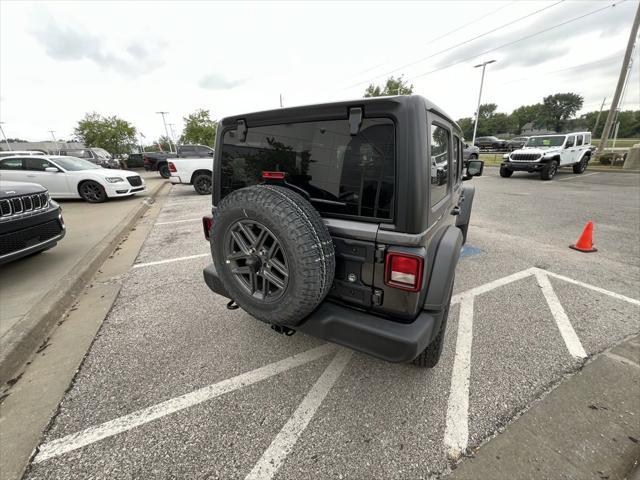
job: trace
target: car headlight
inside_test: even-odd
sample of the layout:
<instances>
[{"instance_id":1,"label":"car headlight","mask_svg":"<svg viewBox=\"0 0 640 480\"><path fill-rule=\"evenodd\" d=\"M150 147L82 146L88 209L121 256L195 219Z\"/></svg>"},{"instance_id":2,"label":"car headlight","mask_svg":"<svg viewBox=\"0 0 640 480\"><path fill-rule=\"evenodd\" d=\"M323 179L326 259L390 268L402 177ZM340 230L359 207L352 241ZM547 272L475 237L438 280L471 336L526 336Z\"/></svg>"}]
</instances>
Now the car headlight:
<instances>
[{"instance_id":1,"label":"car headlight","mask_svg":"<svg viewBox=\"0 0 640 480\"><path fill-rule=\"evenodd\" d=\"M116 183L123 182L124 180L123 178L119 177L106 177L106 181L110 183Z\"/></svg>"}]
</instances>

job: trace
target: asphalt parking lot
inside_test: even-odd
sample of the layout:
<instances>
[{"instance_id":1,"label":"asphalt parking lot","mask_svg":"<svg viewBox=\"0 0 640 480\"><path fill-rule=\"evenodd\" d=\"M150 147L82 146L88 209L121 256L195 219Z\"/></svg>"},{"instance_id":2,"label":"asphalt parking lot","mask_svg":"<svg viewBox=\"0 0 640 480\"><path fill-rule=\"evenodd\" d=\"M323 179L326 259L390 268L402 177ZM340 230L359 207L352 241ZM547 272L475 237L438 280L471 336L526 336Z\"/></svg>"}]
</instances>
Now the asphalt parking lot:
<instances>
[{"instance_id":1,"label":"asphalt parking lot","mask_svg":"<svg viewBox=\"0 0 640 480\"><path fill-rule=\"evenodd\" d=\"M474 179L477 190L468 244L458 268L443 357L435 370L390 364L322 342L299 333L291 337L279 335L239 310L226 310L227 300L208 291L200 270L211 261L199 218L209 210L210 198L196 195L191 187L173 187L112 308L26 473L27 479L112 478L424 478L449 472L451 461L504 429L507 423L594 354L639 331L640 265L640 176L633 174L589 172L581 176L561 172L553 182L541 182L536 175L518 174L502 180L495 168L486 168L484 178ZM594 221L597 253L585 254L569 250L587 220Z\"/></svg>"}]
</instances>

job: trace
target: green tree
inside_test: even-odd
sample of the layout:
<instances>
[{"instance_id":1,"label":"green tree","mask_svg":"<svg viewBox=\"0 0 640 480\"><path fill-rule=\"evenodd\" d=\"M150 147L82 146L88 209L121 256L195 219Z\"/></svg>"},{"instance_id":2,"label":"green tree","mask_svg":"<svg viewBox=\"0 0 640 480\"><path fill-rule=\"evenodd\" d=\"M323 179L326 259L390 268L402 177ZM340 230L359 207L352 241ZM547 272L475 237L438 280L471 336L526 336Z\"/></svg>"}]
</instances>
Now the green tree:
<instances>
[{"instance_id":1,"label":"green tree","mask_svg":"<svg viewBox=\"0 0 640 480\"><path fill-rule=\"evenodd\" d=\"M522 134L522 129L526 124L531 122L538 126L540 119L542 107L542 104L535 104L533 105L528 105L519 107L513 111L509 117L510 129L514 134Z\"/></svg>"},{"instance_id":2,"label":"green tree","mask_svg":"<svg viewBox=\"0 0 640 480\"><path fill-rule=\"evenodd\" d=\"M471 141L473 133L474 123L473 119L469 117L465 117L458 120L457 122L463 133L465 139Z\"/></svg>"},{"instance_id":3,"label":"green tree","mask_svg":"<svg viewBox=\"0 0 640 480\"><path fill-rule=\"evenodd\" d=\"M215 142L217 127L217 122L211 119L209 110L199 109L193 113L183 118L185 125L184 131L181 139L181 143L190 143L207 145L213 147Z\"/></svg>"},{"instance_id":4,"label":"green tree","mask_svg":"<svg viewBox=\"0 0 640 480\"><path fill-rule=\"evenodd\" d=\"M577 94L569 92L570 93L558 93L544 97L541 113L541 123L548 128L552 129L556 132L562 131L565 122L571 118L582 108L584 98Z\"/></svg>"},{"instance_id":5,"label":"green tree","mask_svg":"<svg viewBox=\"0 0 640 480\"><path fill-rule=\"evenodd\" d=\"M83 119L79 121L74 131L74 136L88 147L97 147L102 148L113 154L121 154L130 152L136 145L136 128L128 122L115 116L104 117L95 112L87 113Z\"/></svg>"},{"instance_id":6,"label":"green tree","mask_svg":"<svg viewBox=\"0 0 640 480\"><path fill-rule=\"evenodd\" d=\"M370 84L365 91L364 96L365 98L382 96L403 95L411 95L413 92L413 84L409 85L403 78L403 76L396 78L392 76L387 79L384 88Z\"/></svg>"}]
</instances>

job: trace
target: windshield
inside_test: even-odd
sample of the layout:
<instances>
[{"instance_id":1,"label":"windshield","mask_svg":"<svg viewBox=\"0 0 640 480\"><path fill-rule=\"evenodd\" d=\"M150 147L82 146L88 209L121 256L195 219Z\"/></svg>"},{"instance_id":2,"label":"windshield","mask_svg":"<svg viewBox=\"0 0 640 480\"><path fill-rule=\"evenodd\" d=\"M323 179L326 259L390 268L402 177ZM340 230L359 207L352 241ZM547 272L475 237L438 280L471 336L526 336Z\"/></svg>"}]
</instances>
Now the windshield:
<instances>
[{"instance_id":1,"label":"windshield","mask_svg":"<svg viewBox=\"0 0 640 480\"><path fill-rule=\"evenodd\" d=\"M96 155L97 157L105 159L110 159L112 158L110 154L105 150L101 148L93 148L92 150Z\"/></svg>"},{"instance_id":2,"label":"windshield","mask_svg":"<svg viewBox=\"0 0 640 480\"><path fill-rule=\"evenodd\" d=\"M54 158L50 159L59 166L66 170L71 171L78 171L94 169L98 169L103 168L86 160L80 158L68 156Z\"/></svg>"},{"instance_id":3,"label":"windshield","mask_svg":"<svg viewBox=\"0 0 640 480\"><path fill-rule=\"evenodd\" d=\"M532 137L526 142L525 147L555 147L563 145L566 137L564 136L542 136L540 137Z\"/></svg>"}]
</instances>

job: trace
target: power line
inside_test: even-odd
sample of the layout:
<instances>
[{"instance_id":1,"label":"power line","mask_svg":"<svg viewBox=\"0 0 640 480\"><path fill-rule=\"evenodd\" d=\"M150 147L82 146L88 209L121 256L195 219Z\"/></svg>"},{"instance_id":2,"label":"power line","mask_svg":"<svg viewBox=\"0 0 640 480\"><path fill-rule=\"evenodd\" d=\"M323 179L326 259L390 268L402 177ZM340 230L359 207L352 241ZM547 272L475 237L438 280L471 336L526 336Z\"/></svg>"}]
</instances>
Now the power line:
<instances>
[{"instance_id":1,"label":"power line","mask_svg":"<svg viewBox=\"0 0 640 480\"><path fill-rule=\"evenodd\" d=\"M529 18L564 2L566 0L560 0L555 3L518 18L508 23L503 24L486 32L449 47L396 68L385 73L357 83L345 87L342 89L351 88L387 76L398 71L417 64L441 54L449 51L495 32L504 28L509 27L518 22Z\"/></svg>"},{"instance_id":2,"label":"power line","mask_svg":"<svg viewBox=\"0 0 640 480\"><path fill-rule=\"evenodd\" d=\"M520 42L537 36L552 30L597 13L607 9L612 8L626 1L627 0L620 0L615 3L595 10L574 18L539 31L539 32L506 43L455 62L409 78L410 79L414 79L429 75L448 68L497 50Z\"/></svg>"},{"instance_id":3,"label":"power line","mask_svg":"<svg viewBox=\"0 0 640 480\"><path fill-rule=\"evenodd\" d=\"M468 26L476 23L483 19L500 11L504 9L517 2L519 0L515 0L487 13L479 18L475 18L471 21L461 26L447 32L437 37L431 39L424 44L428 46L432 43L442 39L450 35L459 31ZM377 68L385 65L385 62L372 67L358 73L359 76L366 73Z\"/></svg>"}]
</instances>

